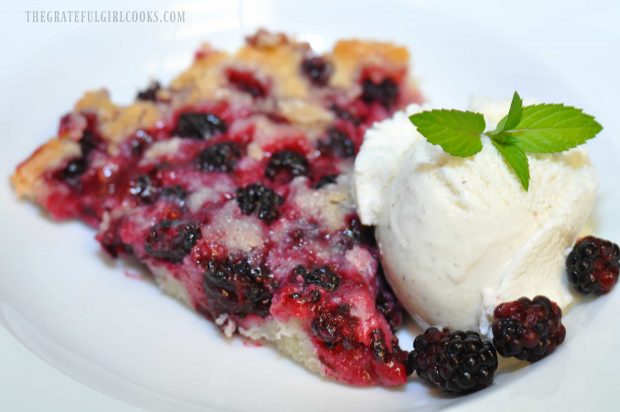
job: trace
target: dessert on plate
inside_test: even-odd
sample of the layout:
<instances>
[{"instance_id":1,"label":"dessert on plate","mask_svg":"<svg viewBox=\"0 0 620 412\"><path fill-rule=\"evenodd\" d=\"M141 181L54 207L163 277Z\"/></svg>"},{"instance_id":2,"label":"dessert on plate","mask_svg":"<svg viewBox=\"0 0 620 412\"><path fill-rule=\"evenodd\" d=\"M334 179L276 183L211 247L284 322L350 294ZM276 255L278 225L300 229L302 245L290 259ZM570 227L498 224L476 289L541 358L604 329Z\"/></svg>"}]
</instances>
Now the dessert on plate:
<instances>
[{"instance_id":1,"label":"dessert on plate","mask_svg":"<svg viewBox=\"0 0 620 412\"><path fill-rule=\"evenodd\" d=\"M196 54L192 65L165 87L155 81L127 106L114 104L105 90L86 93L60 122L58 133L17 167L12 179L17 194L37 202L56 220L79 219L97 229L97 240L110 255L136 259L148 268L161 288L215 323L226 336L241 335L248 339L272 342L278 349L313 372L353 385L401 386L412 373L443 390L463 395L491 385L500 355L534 363L554 352L567 336L561 315L577 294L603 295L615 287L620 271L620 248L611 242L582 234L598 190L595 171L582 145L603 129L593 117L563 104L524 105L516 91L509 106L485 105L472 108L481 112L422 108L420 93L408 74L408 50L395 44L355 40L339 41L331 52L322 55L285 35L260 30L232 55L204 45ZM402 306L426 330L415 338L411 352L401 349L395 333L403 321Z\"/></svg>"},{"instance_id":2,"label":"dessert on plate","mask_svg":"<svg viewBox=\"0 0 620 412\"><path fill-rule=\"evenodd\" d=\"M232 55L204 45L196 54L192 65L166 86L154 83L126 107L113 103L105 89L86 93L61 120L57 136L45 143L19 166L11 179L18 194L39 203L54 219L79 219L98 229L97 239L109 254L131 256L149 267L160 287L217 324L228 337L236 333L251 339L271 341L284 353L314 372L354 385L398 385L406 382L406 352L400 349L394 333L402 321L401 309L382 277L372 233L360 223L349 189L353 162L367 127L422 97L408 75L408 50L392 44L357 40L339 41L329 54L317 54L306 44L281 34L259 31Z\"/></svg>"}]
</instances>

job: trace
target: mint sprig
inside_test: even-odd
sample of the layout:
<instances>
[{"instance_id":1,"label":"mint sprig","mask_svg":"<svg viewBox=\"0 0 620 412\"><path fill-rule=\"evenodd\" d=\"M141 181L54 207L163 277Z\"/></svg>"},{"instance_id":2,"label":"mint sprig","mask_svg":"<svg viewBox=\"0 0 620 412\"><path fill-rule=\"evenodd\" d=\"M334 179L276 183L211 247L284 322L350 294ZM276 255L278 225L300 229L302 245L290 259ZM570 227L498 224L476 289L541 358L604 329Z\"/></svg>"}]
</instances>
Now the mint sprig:
<instances>
[{"instance_id":1,"label":"mint sprig","mask_svg":"<svg viewBox=\"0 0 620 412\"><path fill-rule=\"evenodd\" d=\"M508 114L501 119L495 130L484 132L486 126L482 114L473 112L441 109L421 112L410 116L410 120L430 143L440 145L444 151L452 155L462 157L472 156L482 150L481 138L483 134L488 136L510 169L515 173L524 189L528 191L530 177L528 160L526 153L553 153L565 151L582 144L596 136L603 128L591 115L586 114L580 109L560 104L538 104L524 107L521 97L515 91Z\"/></svg>"}]
</instances>

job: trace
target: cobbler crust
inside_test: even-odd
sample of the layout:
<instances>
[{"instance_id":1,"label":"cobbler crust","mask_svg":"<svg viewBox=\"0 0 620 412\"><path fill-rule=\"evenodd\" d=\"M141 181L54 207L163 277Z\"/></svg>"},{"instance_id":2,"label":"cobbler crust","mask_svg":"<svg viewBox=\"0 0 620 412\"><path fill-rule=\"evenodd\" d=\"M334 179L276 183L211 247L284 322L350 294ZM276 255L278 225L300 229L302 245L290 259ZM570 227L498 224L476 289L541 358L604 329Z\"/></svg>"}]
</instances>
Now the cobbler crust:
<instances>
[{"instance_id":1,"label":"cobbler crust","mask_svg":"<svg viewBox=\"0 0 620 412\"><path fill-rule=\"evenodd\" d=\"M46 191L45 186L41 180L41 176L46 171L58 167L68 158L80 155L81 151L79 145L74 141L61 137L50 140L39 148L24 162L19 165L15 172L10 178L18 196L36 197L35 194L44 195Z\"/></svg>"}]
</instances>

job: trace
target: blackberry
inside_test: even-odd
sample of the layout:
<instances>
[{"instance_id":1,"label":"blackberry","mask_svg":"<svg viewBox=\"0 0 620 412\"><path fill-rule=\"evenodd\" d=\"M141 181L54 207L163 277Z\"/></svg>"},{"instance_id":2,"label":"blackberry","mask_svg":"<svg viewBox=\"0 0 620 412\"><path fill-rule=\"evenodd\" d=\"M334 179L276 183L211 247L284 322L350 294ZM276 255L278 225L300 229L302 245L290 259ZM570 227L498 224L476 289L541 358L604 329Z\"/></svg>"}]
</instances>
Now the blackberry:
<instances>
[{"instance_id":1,"label":"blackberry","mask_svg":"<svg viewBox=\"0 0 620 412\"><path fill-rule=\"evenodd\" d=\"M332 71L331 65L322 57L318 56L306 57L302 62L301 67L302 73L307 77L314 86L321 87L327 84Z\"/></svg>"},{"instance_id":2,"label":"blackberry","mask_svg":"<svg viewBox=\"0 0 620 412\"><path fill-rule=\"evenodd\" d=\"M184 138L203 139L227 132L227 125L221 118L211 113L189 112L181 114L178 119L173 134Z\"/></svg>"},{"instance_id":3,"label":"blackberry","mask_svg":"<svg viewBox=\"0 0 620 412\"><path fill-rule=\"evenodd\" d=\"M153 257L173 263L180 263L191 250L195 244L201 237L201 232L198 224L181 222L169 220L163 220L152 227L147 235L145 245L145 251Z\"/></svg>"},{"instance_id":4,"label":"blackberry","mask_svg":"<svg viewBox=\"0 0 620 412\"><path fill-rule=\"evenodd\" d=\"M292 177L307 175L309 171L309 164L305 156L298 152L289 150L282 150L272 155L265 169L265 176L273 181L279 173L284 171L289 173Z\"/></svg>"},{"instance_id":5,"label":"blackberry","mask_svg":"<svg viewBox=\"0 0 620 412\"><path fill-rule=\"evenodd\" d=\"M492 324L493 340L499 354L505 357L513 357L531 362L535 362L552 353L565 339L566 331L561 322L562 313L557 304L542 296L536 296L533 300L523 297L515 301L503 303L497 306L494 311L494 320Z\"/></svg>"},{"instance_id":6,"label":"blackberry","mask_svg":"<svg viewBox=\"0 0 620 412\"><path fill-rule=\"evenodd\" d=\"M142 203L148 204L152 203L156 200L159 195L159 189L148 175L141 175L134 179L130 182L129 193L132 195L137 197Z\"/></svg>"},{"instance_id":7,"label":"blackberry","mask_svg":"<svg viewBox=\"0 0 620 412\"><path fill-rule=\"evenodd\" d=\"M414 343L414 349L408 356L408 370L416 372L419 377L446 391L460 394L469 393L489 386L492 382L498 363L496 351L491 341L484 339L475 331L457 331L451 332L447 330L441 331L436 328L429 328L423 334L416 337Z\"/></svg>"},{"instance_id":8,"label":"blackberry","mask_svg":"<svg viewBox=\"0 0 620 412\"><path fill-rule=\"evenodd\" d=\"M323 141L319 143L319 148L322 152L326 152L338 157L343 158L351 157L355 155L355 145L346 132L333 128L327 132L327 138Z\"/></svg>"},{"instance_id":9,"label":"blackberry","mask_svg":"<svg viewBox=\"0 0 620 412\"><path fill-rule=\"evenodd\" d=\"M60 172L60 178L70 185L73 186L79 186L79 178L87 171L89 163L88 160L90 153L98 147L98 140L94 133L89 130L85 130L79 140L79 144L81 151L81 155L69 161L65 167Z\"/></svg>"},{"instance_id":10,"label":"blackberry","mask_svg":"<svg viewBox=\"0 0 620 412\"><path fill-rule=\"evenodd\" d=\"M311 271L306 270L301 264L294 269L297 274L302 276L306 285L314 284L324 289L329 292L332 292L339 287L341 280L340 276L335 273L326 266L317 267Z\"/></svg>"},{"instance_id":11,"label":"blackberry","mask_svg":"<svg viewBox=\"0 0 620 412\"><path fill-rule=\"evenodd\" d=\"M599 295L607 293L614 287L618 280L620 268L620 251L619 246L611 242L591 236L580 239L576 244L566 260L567 272L569 281L580 293Z\"/></svg>"},{"instance_id":12,"label":"blackberry","mask_svg":"<svg viewBox=\"0 0 620 412\"><path fill-rule=\"evenodd\" d=\"M153 102L157 100L157 93L161 88L161 84L157 81L152 81L147 88L138 92L136 96L136 100L147 101L153 101Z\"/></svg>"},{"instance_id":13,"label":"blackberry","mask_svg":"<svg viewBox=\"0 0 620 412\"><path fill-rule=\"evenodd\" d=\"M258 183L255 183L236 190L236 199L240 209L244 214L249 215L256 212L259 219L270 222L278 218L279 215L278 206L284 202L284 199L274 191Z\"/></svg>"},{"instance_id":14,"label":"blackberry","mask_svg":"<svg viewBox=\"0 0 620 412\"><path fill-rule=\"evenodd\" d=\"M241 156L241 152L238 145L233 142L222 142L211 146L208 148L200 152L197 159L198 168L206 171L225 172L229 172L233 171L237 161Z\"/></svg>"},{"instance_id":15,"label":"blackberry","mask_svg":"<svg viewBox=\"0 0 620 412\"><path fill-rule=\"evenodd\" d=\"M246 258L235 260L228 257L224 259L212 259L207 262L207 267L203 277L208 304L215 316L224 313L232 314L242 317L253 314L263 317L268 316L272 297L277 284L269 270L265 265L254 265L251 260Z\"/></svg>"},{"instance_id":16,"label":"blackberry","mask_svg":"<svg viewBox=\"0 0 620 412\"><path fill-rule=\"evenodd\" d=\"M389 78L386 78L379 82L374 82L369 78L365 78L362 83L362 100L367 103L372 103L376 102L388 109L392 107L396 103L399 93L398 86L395 81Z\"/></svg>"}]
</instances>

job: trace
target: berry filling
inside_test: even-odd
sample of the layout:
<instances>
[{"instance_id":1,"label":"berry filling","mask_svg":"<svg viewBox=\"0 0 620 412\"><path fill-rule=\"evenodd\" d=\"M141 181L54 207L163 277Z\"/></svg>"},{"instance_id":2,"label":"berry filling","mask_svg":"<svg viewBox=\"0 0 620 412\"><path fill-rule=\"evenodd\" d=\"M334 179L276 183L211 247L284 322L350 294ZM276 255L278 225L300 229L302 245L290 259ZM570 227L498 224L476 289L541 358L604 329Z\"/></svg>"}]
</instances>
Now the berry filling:
<instances>
[{"instance_id":1,"label":"berry filling","mask_svg":"<svg viewBox=\"0 0 620 412\"><path fill-rule=\"evenodd\" d=\"M232 69L228 69L228 81L238 90L244 93L246 93L255 98L263 98L267 96L268 92L268 85L260 81L252 72Z\"/></svg>"},{"instance_id":2,"label":"berry filling","mask_svg":"<svg viewBox=\"0 0 620 412\"><path fill-rule=\"evenodd\" d=\"M269 270L263 265L253 263L251 259L241 259L235 262L228 257L224 259L209 259L204 275L204 286L210 313L213 318L217 318L222 313L243 317L253 314L263 317L268 316L274 289L278 286Z\"/></svg>"}]
</instances>

